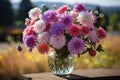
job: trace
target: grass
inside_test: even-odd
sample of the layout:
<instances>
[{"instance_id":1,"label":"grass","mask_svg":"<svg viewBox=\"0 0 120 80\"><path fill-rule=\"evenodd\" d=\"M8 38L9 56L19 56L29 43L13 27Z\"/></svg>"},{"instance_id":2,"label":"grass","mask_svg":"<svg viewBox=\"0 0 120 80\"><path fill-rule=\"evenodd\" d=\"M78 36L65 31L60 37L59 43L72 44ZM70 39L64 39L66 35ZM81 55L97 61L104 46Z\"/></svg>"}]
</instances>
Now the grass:
<instances>
[{"instance_id":1,"label":"grass","mask_svg":"<svg viewBox=\"0 0 120 80\"><path fill-rule=\"evenodd\" d=\"M44 72L49 71L49 69L47 59L47 55L42 55L38 53L37 49L34 49L32 53L28 53L24 48L22 52L18 52L16 49L16 44L10 44L12 45L5 46L5 48L2 47L0 51L0 75L9 75L13 76L18 75L25 73L31 73L40 72ZM105 51L106 52L98 53L97 54L94 58L89 56L88 53L84 55L81 55L80 58L75 57L75 69L82 69L99 68L120 68L120 51L119 47L120 43L119 40L120 42L120 36L112 36L108 35L106 39L101 42L102 44L103 42L103 47Z\"/></svg>"}]
</instances>

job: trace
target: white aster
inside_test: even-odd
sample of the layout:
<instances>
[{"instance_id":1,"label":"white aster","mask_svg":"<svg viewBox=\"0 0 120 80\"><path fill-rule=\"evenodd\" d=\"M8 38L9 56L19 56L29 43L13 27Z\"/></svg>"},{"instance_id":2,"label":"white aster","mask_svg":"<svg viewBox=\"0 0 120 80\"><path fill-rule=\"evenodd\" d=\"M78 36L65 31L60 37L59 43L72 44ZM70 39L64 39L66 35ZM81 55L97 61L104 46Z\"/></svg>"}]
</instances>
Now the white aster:
<instances>
[{"instance_id":1,"label":"white aster","mask_svg":"<svg viewBox=\"0 0 120 80\"><path fill-rule=\"evenodd\" d=\"M49 37L50 37L48 32L44 32L39 34L38 35L37 39L39 43L47 43L49 41Z\"/></svg>"},{"instance_id":2,"label":"white aster","mask_svg":"<svg viewBox=\"0 0 120 80\"><path fill-rule=\"evenodd\" d=\"M46 27L46 25L44 21L43 20L39 20L35 22L34 26L34 30L36 33L40 33L44 31Z\"/></svg>"},{"instance_id":3,"label":"white aster","mask_svg":"<svg viewBox=\"0 0 120 80\"><path fill-rule=\"evenodd\" d=\"M66 40L64 35L62 33L61 35L53 36L50 37L50 44L55 48L59 50L60 49L66 44Z\"/></svg>"},{"instance_id":4,"label":"white aster","mask_svg":"<svg viewBox=\"0 0 120 80\"><path fill-rule=\"evenodd\" d=\"M32 9L31 9L28 14L30 15L28 16L32 19L37 17L38 18L41 13L41 12L40 8L36 7Z\"/></svg>"},{"instance_id":5,"label":"white aster","mask_svg":"<svg viewBox=\"0 0 120 80\"><path fill-rule=\"evenodd\" d=\"M71 12L69 13L72 18L75 19L78 17L79 13L72 10L73 11L69 11Z\"/></svg>"},{"instance_id":6,"label":"white aster","mask_svg":"<svg viewBox=\"0 0 120 80\"><path fill-rule=\"evenodd\" d=\"M88 26L93 24L94 20L92 13L91 13L87 11L84 11L80 12L78 17L77 18L77 19L80 24Z\"/></svg>"}]
</instances>

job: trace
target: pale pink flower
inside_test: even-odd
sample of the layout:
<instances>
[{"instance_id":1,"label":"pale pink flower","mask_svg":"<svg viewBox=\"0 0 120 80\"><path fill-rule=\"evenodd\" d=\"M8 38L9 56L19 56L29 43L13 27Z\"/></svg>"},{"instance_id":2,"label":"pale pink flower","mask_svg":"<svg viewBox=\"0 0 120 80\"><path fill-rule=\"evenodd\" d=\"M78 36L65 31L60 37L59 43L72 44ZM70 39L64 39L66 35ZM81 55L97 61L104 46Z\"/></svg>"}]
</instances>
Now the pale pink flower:
<instances>
[{"instance_id":1,"label":"pale pink flower","mask_svg":"<svg viewBox=\"0 0 120 80\"><path fill-rule=\"evenodd\" d=\"M27 27L30 23L31 22L29 18L26 18L25 20L25 24Z\"/></svg>"},{"instance_id":2,"label":"pale pink flower","mask_svg":"<svg viewBox=\"0 0 120 80\"><path fill-rule=\"evenodd\" d=\"M72 10L73 11L69 11L71 12L69 13L72 18L72 19L76 19L78 17L79 13Z\"/></svg>"},{"instance_id":3,"label":"pale pink flower","mask_svg":"<svg viewBox=\"0 0 120 80\"><path fill-rule=\"evenodd\" d=\"M84 11L80 12L78 17L77 18L77 19L80 24L88 26L93 24L94 20L94 18L91 12L90 14L88 11Z\"/></svg>"},{"instance_id":4,"label":"pale pink flower","mask_svg":"<svg viewBox=\"0 0 120 80\"><path fill-rule=\"evenodd\" d=\"M49 37L50 37L48 32L44 32L39 34L38 35L37 39L39 43L47 43L49 41Z\"/></svg>"},{"instance_id":5,"label":"pale pink flower","mask_svg":"<svg viewBox=\"0 0 120 80\"><path fill-rule=\"evenodd\" d=\"M31 21L30 25L32 25L37 21L37 17L35 17L31 19Z\"/></svg>"},{"instance_id":6,"label":"pale pink flower","mask_svg":"<svg viewBox=\"0 0 120 80\"><path fill-rule=\"evenodd\" d=\"M60 49L66 44L66 40L64 35L62 33L61 35L53 36L50 37L50 44L55 48L59 50Z\"/></svg>"},{"instance_id":7,"label":"pale pink flower","mask_svg":"<svg viewBox=\"0 0 120 80\"><path fill-rule=\"evenodd\" d=\"M61 14L68 10L68 5L64 5L57 10L57 13Z\"/></svg>"},{"instance_id":8,"label":"pale pink flower","mask_svg":"<svg viewBox=\"0 0 120 80\"><path fill-rule=\"evenodd\" d=\"M39 20L37 21L36 21L34 25L34 29L36 33L40 33L44 31L46 27L46 25L44 21L43 20Z\"/></svg>"},{"instance_id":9,"label":"pale pink flower","mask_svg":"<svg viewBox=\"0 0 120 80\"><path fill-rule=\"evenodd\" d=\"M29 16L31 19L37 17L41 14L41 12L40 8L36 7L32 9L31 9L28 14L29 14Z\"/></svg>"},{"instance_id":10,"label":"pale pink flower","mask_svg":"<svg viewBox=\"0 0 120 80\"><path fill-rule=\"evenodd\" d=\"M53 6L54 9L57 9L58 7L57 3L56 5L55 3Z\"/></svg>"},{"instance_id":11,"label":"pale pink flower","mask_svg":"<svg viewBox=\"0 0 120 80\"><path fill-rule=\"evenodd\" d=\"M90 31L89 35L88 36L89 39L94 43L98 42L98 38L96 32L97 31Z\"/></svg>"}]
</instances>

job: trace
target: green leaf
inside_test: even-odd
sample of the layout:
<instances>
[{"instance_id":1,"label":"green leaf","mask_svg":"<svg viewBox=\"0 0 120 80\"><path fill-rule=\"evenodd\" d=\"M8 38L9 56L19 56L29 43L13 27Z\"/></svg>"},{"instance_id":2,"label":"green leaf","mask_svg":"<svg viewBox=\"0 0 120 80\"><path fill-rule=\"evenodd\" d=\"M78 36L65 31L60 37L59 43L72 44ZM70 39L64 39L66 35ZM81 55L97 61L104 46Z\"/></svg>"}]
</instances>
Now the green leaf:
<instances>
[{"instance_id":1,"label":"green leaf","mask_svg":"<svg viewBox=\"0 0 120 80\"><path fill-rule=\"evenodd\" d=\"M98 45L97 49L95 49L99 52L102 52L100 51L104 52L104 51L101 45Z\"/></svg>"},{"instance_id":2,"label":"green leaf","mask_svg":"<svg viewBox=\"0 0 120 80\"><path fill-rule=\"evenodd\" d=\"M87 48L86 50L81 53L81 54L85 54L88 50Z\"/></svg>"},{"instance_id":3,"label":"green leaf","mask_svg":"<svg viewBox=\"0 0 120 80\"><path fill-rule=\"evenodd\" d=\"M78 59L80 56L80 54L78 54Z\"/></svg>"}]
</instances>

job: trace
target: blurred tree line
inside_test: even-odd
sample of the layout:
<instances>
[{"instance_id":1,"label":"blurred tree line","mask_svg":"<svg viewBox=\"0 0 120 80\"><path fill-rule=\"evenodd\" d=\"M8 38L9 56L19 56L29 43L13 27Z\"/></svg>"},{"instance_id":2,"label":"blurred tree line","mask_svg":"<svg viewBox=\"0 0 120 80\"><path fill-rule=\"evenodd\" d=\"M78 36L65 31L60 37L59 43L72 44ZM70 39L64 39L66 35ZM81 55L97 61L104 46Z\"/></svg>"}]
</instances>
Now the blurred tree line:
<instances>
[{"instance_id":1,"label":"blurred tree line","mask_svg":"<svg viewBox=\"0 0 120 80\"><path fill-rule=\"evenodd\" d=\"M22 38L20 37L22 34L22 30L24 27L25 26L24 23L25 18L28 17L28 11L34 7L35 7L31 2L30 0L22 0L19 5L19 9L16 11L17 10L13 10L12 5L10 1L11 0L0 0L0 10L1 8L0 17L0 42L2 41L6 41L6 37L7 35L11 35L16 38L14 39L17 41L17 37L16 39L17 36L19 40L20 39ZM110 15L104 13L104 17L101 21L100 19L100 22L95 25L97 26L99 24L107 30L120 30L120 15L119 13L115 13ZM49 7L47 7L44 3L42 6L42 10L41 8L42 12L43 12L49 9ZM98 10L99 13L102 13L102 11L98 5L95 10ZM8 40L11 40L11 37L8 37ZM21 32L20 30L21 28Z\"/></svg>"}]
</instances>

